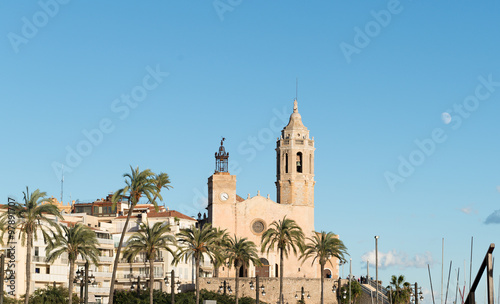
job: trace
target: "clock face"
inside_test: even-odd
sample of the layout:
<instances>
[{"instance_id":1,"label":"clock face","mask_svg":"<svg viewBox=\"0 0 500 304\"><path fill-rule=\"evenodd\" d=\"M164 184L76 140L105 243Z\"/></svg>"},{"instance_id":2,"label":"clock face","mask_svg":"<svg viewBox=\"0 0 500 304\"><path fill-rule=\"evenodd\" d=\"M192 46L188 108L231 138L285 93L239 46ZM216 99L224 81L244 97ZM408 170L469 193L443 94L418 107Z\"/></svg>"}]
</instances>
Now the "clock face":
<instances>
[{"instance_id":1,"label":"clock face","mask_svg":"<svg viewBox=\"0 0 500 304\"><path fill-rule=\"evenodd\" d=\"M220 195L220 199L223 201L226 201L229 197L229 196L226 192L222 192Z\"/></svg>"}]
</instances>

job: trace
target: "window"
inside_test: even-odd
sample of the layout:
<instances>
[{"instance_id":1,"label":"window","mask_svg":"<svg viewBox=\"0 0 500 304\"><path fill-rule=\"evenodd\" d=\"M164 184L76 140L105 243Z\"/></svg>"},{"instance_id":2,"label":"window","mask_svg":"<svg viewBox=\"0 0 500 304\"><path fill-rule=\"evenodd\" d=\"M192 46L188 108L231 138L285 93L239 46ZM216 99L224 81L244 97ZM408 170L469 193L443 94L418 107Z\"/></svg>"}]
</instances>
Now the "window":
<instances>
[{"instance_id":1,"label":"window","mask_svg":"<svg viewBox=\"0 0 500 304\"><path fill-rule=\"evenodd\" d=\"M285 153L285 173L288 173L288 155L289 154Z\"/></svg>"},{"instance_id":2,"label":"window","mask_svg":"<svg viewBox=\"0 0 500 304\"><path fill-rule=\"evenodd\" d=\"M37 258L39 255L39 247L35 247L34 250L34 254Z\"/></svg>"},{"instance_id":3,"label":"window","mask_svg":"<svg viewBox=\"0 0 500 304\"><path fill-rule=\"evenodd\" d=\"M50 266L47 265L46 268L46 274L50 274Z\"/></svg>"},{"instance_id":4,"label":"window","mask_svg":"<svg viewBox=\"0 0 500 304\"><path fill-rule=\"evenodd\" d=\"M302 153L300 152L298 152L296 156L296 165L297 171L298 173L302 173Z\"/></svg>"},{"instance_id":5,"label":"window","mask_svg":"<svg viewBox=\"0 0 500 304\"><path fill-rule=\"evenodd\" d=\"M312 156L310 153L309 158L309 172L310 174L314 173L312 171Z\"/></svg>"},{"instance_id":6,"label":"window","mask_svg":"<svg viewBox=\"0 0 500 304\"><path fill-rule=\"evenodd\" d=\"M35 268L35 273L39 273L38 274L40 273L40 268Z\"/></svg>"}]
</instances>

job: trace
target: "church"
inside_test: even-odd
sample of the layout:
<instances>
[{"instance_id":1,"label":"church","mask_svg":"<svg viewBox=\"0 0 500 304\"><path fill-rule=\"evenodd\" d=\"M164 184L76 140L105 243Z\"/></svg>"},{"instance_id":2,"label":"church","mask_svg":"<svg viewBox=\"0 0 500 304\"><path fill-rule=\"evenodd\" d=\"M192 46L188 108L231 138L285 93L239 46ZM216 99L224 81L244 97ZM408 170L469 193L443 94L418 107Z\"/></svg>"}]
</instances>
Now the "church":
<instances>
[{"instance_id":1,"label":"church","mask_svg":"<svg viewBox=\"0 0 500 304\"><path fill-rule=\"evenodd\" d=\"M225 150L222 139L219 151L215 153L216 163L215 173L208 180L208 215L207 222L211 223L213 227L225 228L230 236L245 237L256 244L259 250L259 256L263 266L256 267L252 265L247 269L241 269L239 277L279 277L279 255L277 250L266 253L260 253L261 236L273 221L281 220L285 217L295 220L302 229L306 238L312 237L314 229L314 154L315 150L314 137L310 137L309 131L304 125L295 99L288 124L282 129L281 134L276 143L276 179L277 197L275 202L269 196L264 197L259 194L253 197L249 196L245 199L237 195L236 176L228 173L228 164L229 154ZM318 278L322 275L326 277L338 277L338 259L332 258L333 267L328 262L325 268L326 273L322 274L318 263L311 265L312 260L300 261L292 252L284 262L284 277L309 278ZM235 276L224 267L219 270L221 276Z\"/></svg>"}]
</instances>

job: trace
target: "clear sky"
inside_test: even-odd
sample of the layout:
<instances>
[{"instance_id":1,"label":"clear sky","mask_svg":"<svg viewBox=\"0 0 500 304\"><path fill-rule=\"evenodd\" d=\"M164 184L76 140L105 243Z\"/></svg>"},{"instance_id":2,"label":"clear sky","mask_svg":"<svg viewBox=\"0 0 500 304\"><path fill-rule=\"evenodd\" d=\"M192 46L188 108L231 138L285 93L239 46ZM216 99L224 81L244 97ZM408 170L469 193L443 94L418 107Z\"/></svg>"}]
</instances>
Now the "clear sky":
<instances>
[{"instance_id":1,"label":"clear sky","mask_svg":"<svg viewBox=\"0 0 500 304\"><path fill-rule=\"evenodd\" d=\"M425 303L431 303L427 264L431 267L436 303L441 301L441 251L444 237L445 288L450 259L453 263L448 302L455 299L456 273L459 267L463 286L464 260L468 287L471 237L474 237L473 269L475 273L490 243L499 243L500 205L499 121L500 105L500 3L496 1L343 1L255 1L229 0L203 1L124 1L116 2L45 0L28 2L8 1L0 2L0 25L1 163L0 198L6 202L8 195L21 199L26 186L38 188L59 199L61 190L61 165L64 165L64 201L98 199L123 186L122 174L137 166L169 174L174 188L164 194L165 205L191 216L204 209L207 179L214 171L214 153L224 135L233 174L237 175L239 196L256 195L258 190L275 198L275 140L291 113L298 78L299 110L316 143L315 228L339 234L349 250L354 276L366 275L366 259L374 256L374 235L379 235L379 277L386 286L392 274L404 274L408 282L417 282L425 289ZM477 301L483 304L485 285L481 284ZM373 263L369 275L376 276Z\"/></svg>"}]
</instances>

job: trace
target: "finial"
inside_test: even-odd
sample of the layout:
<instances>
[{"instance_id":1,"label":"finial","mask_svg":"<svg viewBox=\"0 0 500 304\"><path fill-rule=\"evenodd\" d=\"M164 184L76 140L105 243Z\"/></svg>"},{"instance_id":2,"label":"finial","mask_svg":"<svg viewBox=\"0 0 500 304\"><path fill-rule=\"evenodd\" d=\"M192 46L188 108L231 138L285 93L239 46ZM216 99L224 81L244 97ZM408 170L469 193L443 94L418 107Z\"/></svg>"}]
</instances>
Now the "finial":
<instances>
[{"instance_id":1,"label":"finial","mask_svg":"<svg viewBox=\"0 0 500 304\"><path fill-rule=\"evenodd\" d=\"M294 101L293 111L294 113L298 113L298 103L296 98Z\"/></svg>"}]
</instances>

